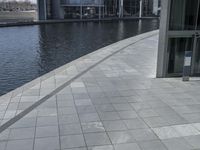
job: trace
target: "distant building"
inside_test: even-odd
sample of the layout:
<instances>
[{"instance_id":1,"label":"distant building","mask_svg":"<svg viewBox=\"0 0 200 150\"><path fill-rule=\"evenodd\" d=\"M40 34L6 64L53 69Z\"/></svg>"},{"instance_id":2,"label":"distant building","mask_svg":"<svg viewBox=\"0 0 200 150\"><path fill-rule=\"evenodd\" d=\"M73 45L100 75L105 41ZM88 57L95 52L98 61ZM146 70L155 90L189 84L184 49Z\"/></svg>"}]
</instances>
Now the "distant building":
<instances>
[{"instance_id":1,"label":"distant building","mask_svg":"<svg viewBox=\"0 0 200 150\"><path fill-rule=\"evenodd\" d=\"M200 0L162 0L162 7L160 27L159 49L158 54L158 58L157 77L181 76L183 72L184 61L185 51L192 51L191 71L191 75L196 76L200 76ZM185 64L188 65L190 64L190 59L186 59Z\"/></svg>"},{"instance_id":2,"label":"distant building","mask_svg":"<svg viewBox=\"0 0 200 150\"><path fill-rule=\"evenodd\" d=\"M125 17L139 17L156 16L160 13L158 13L160 5L160 0L38 0L39 15L39 19L41 20L56 19L84 19L97 18L102 19L100 18Z\"/></svg>"},{"instance_id":3,"label":"distant building","mask_svg":"<svg viewBox=\"0 0 200 150\"><path fill-rule=\"evenodd\" d=\"M37 5L32 3L28 1L18 1L20 2L16 1L7 1L3 0L5 1L0 2L0 11L24 11L35 10L37 9Z\"/></svg>"}]
</instances>

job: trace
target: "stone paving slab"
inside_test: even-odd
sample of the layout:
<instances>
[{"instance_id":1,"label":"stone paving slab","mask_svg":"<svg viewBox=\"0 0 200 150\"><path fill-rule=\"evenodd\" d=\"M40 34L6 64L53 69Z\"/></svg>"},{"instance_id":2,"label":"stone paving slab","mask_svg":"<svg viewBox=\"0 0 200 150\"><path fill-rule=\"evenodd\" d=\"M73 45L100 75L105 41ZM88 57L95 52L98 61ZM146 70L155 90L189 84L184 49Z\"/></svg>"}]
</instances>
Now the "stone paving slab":
<instances>
[{"instance_id":1,"label":"stone paving slab","mask_svg":"<svg viewBox=\"0 0 200 150\"><path fill-rule=\"evenodd\" d=\"M124 46L131 41L135 44L130 44L122 50L106 59L78 77L60 91L45 101L7 128L0 133L0 149L5 150L42 150L46 149L51 150L200 150L200 92L199 94L200 83L198 78L194 78L189 82L182 82L180 78L160 79L155 78L158 37L157 30L141 36L144 38L136 43L131 38ZM31 98L24 98L24 105L20 105L22 112L26 110L27 106L36 103L37 99ZM51 88L53 83L51 77L45 80L44 89L44 94L52 90L45 90ZM14 117L13 112L7 113L8 119ZM9 103L11 110L15 110L15 105ZM3 118L3 123L7 120Z\"/></svg>"},{"instance_id":2,"label":"stone paving slab","mask_svg":"<svg viewBox=\"0 0 200 150\"><path fill-rule=\"evenodd\" d=\"M85 73L87 70L101 62L102 60L106 59L111 56L127 47L127 46L139 41L146 37L151 36L157 33L159 31L153 31L151 32L139 35L136 37L134 37L118 42L89 54L67 64L47 74L42 76L27 84L7 94L0 97L0 125L2 125L22 112L33 105L37 102L42 99L47 99L48 95L55 91L59 87L66 83L69 82L75 78ZM72 87L76 87L80 87L79 90L76 88L76 91L72 91L77 93L79 93L81 89L81 85L72 85Z\"/></svg>"}]
</instances>

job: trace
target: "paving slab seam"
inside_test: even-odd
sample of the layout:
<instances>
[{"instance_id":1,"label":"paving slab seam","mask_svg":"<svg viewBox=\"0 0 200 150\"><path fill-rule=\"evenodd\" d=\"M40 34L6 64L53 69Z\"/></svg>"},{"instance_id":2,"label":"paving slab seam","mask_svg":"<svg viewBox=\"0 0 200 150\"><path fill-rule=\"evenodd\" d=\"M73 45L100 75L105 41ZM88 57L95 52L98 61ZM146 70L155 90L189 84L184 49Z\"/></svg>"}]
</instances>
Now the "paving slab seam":
<instances>
[{"instance_id":1,"label":"paving slab seam","mask_svg":"<svg viewBox=\"0 0 200 150\"><path fill-rule=\"evenodd\" d=\"M60 130L60 126L58 124L58 129L59 133L58 131L59 142L60 150L61 148L61 139ZM56 94L56 107L58 107L58 103L57 96ZM58 123L59 121L59 117L58 115L57 119ZM58 108L56 112L58 114Z\"/></svg>"},{"instance_id":2,"label":"paving slab seam","mask_svg":"<svg viewBox=\"0 0 200 150\"><path fill-rule=\"evenodd\" d=\"M85 70L84 70L69 80L54 90L50 93L45 96L41 99L36 102L32 105L17 115L2 125L0 127L0 133L2 132L16 122L22 118L37 107L46 101L53 96L59 92L67 86L72 82L95 67L103 62L114 55L120 52L128 47L137 43L145 39L147 39L154 36L158 35L158 33L154 33L150 35L149 35L137 40L134 42L125 46L122 48L110 54L94 64L89 67Z\"/></svg>"},{"instance_id":3,"label":"paving slab seam","mask_svg":"<svg viewBox=\"0 0 200 150\"><path fill-rule=\"evenodd\" d=\"M83 128L81 124L81 121L79 113L77 113L78 119L81 127L81 131L83 136L84 142L86 147L88 147L87 144L85 135L83 131ZM75 105L75 101L72 103L74 103L76 111L78 112L77 106ZM70 90L72 91L71 87ZM80 146L80 148L81 148L81 147ZM89 148L87 148L87 149L88 149Z\"/></svg>"}]
</instances>

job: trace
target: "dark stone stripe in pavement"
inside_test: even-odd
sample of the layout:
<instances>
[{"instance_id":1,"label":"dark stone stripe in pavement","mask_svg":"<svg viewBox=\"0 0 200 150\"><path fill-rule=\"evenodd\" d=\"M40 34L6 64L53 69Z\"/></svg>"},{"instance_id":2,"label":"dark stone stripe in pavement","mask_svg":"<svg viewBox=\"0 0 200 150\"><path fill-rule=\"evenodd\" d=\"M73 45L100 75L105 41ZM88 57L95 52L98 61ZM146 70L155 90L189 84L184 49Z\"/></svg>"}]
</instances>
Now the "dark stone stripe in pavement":
<instances>
[{"instance_id":1,"label":"dark stone stripe in pavement","mask_svg":"<svg viewBox=\"0 0 200 150\"><path fill-rule=\"evenodd\" d=\"M81 72L77 75L68 81L64 83L64 84L57 88L47 95L23 111L8 121L1 126L0 127L0 133L2 132L19 120L29 113L37 107L43 103L56 94L62 90L72 82L78 78L92 69L99 64L103 62L114 55L118 53L126 48L139 42L143 40L154 36L158 34L156 33L150 35L140 39L130 44L129 44L122 48L116 51L102 59L96 63L92 65L85 70Z\"/></svg>"}]
</instances>

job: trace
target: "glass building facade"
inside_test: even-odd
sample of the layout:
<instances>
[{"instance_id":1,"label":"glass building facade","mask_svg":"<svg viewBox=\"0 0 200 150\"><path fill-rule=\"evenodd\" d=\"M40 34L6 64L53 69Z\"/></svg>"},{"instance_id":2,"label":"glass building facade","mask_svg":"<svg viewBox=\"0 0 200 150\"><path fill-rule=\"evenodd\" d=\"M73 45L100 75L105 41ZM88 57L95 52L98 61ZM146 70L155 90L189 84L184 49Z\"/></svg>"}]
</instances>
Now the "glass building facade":
<instances>
[{"instance_id":1,"label":"glass building facade","mask_svg":"<svg viewBox=\"0 0 200 150\"><path fill-rule=\"evenodd\" d=\"M191 71L191 75L196 76L200 76L200 0L165 0L165 5L163 4L161 15L160 39L159 45L158 66L157 77L177 76L181 76L183 71L185 51L192 51L193 55L192 54ZM159 65L162 64L162 66Z\"/></svg>"},{"instance_id":2,"label":"glass building facade","mask_svg":"<svg viewBox=\"0 0 200 150\"><path fill-rule=\"evenodd\" d=\"M155 13L154 8L156 5L157 9L161 6L159 6L160 0L59 0L59 6L57 1L56 5L54 0L38 0L39 2L37 3L42 3L42 1L47 4L44 7L43 11L44 10L45 11L46 19L90 19L113 18L120 17L118 18L127 17L140 17L157 16L157 13ZM60 16L56 18L54 14L57 13L57 17L59 14Z\"/></svg>"},{"instance_id":3,"label":"glass building facade","mask_svg":"<svg viewBox=\"0 0 200 150\"><path fill-rule=\"evenodd\" d=\"M64 18L67 19L80 19L89 18L98 18L102 17L103 13L103 8L104 4L103 1L99 0L61 0L61 5L64 10Z\"/></svg>"}]
</instances>

